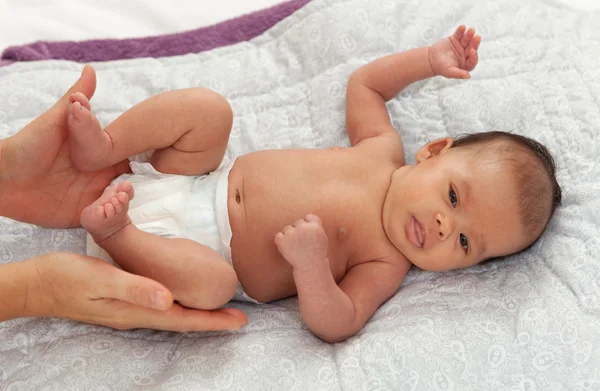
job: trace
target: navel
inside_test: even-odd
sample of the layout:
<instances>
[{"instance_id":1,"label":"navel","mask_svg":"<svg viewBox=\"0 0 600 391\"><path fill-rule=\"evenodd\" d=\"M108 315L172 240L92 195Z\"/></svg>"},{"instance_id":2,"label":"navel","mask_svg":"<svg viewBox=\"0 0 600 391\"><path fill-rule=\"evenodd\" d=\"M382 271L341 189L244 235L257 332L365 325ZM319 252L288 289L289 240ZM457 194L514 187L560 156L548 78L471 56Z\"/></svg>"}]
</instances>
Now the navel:
<instances>
[{"instance_id":1,"label":"navel","mask_svg":"<svg viewBox=\"0 0 600 391\"><path fill-rule=\"evenodd\" d=\"M238 205L241 201L241 197L238 189L236 189L236 193L235 198L237 204L238 202Z\"/></svg>"},{"instance_id":2,"label":"navel","mask_svg":"<svg viewBox=\"0 0 600 391\"><path fill-rule=\"evenodd\" d=\"M341 240L346 238L347 236L347 228L342 226L338 230L337 236L338 240Z\"/></svg>"}]
</instances>

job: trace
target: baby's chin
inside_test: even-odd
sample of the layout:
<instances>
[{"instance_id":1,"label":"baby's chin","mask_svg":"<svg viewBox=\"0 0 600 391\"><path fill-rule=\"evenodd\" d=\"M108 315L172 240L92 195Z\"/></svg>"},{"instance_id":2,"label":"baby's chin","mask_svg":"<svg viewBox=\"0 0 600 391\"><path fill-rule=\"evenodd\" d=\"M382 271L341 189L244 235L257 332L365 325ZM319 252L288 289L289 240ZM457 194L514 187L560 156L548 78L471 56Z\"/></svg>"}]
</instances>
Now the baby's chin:
<instances>
[{"instance_id":1,"label":"baby's chin","mask_svg":"<svg viewBox=\"0 0 600 391\"><path fill-rule=\"evenodd\" d=\"M439 262L433 261L429 259L423 254L414 254L414 249L404 249L399 246L395 246L398 251L414 266L422 270L432 272L444 272L459 269L470 267L472 265L462 265L450 264L447 262ZM418 250L423 251L423 248Z\"/></svg>"},{"instance_id":2,"label":"baby's chin","mask_svg":"<svg viewBox=\"0 0 600 391\"><path fill-rule=\"evenodd\" d=\"M462 266L451 265L445 264L441 264L434 262L429 261L420 259L421 260L412 260L408 258L412 265L424 271L435 272L444 272L462 268Z\"/></svg>"},{"instance_id":3,"label":"baby's chin","mask_svg":"<svg viewBox=\"0 0 600 391\"><path fill-rule=\"evenodd\" d=\"M445 272L454 270L467 269L480 263L485 260L479 260L473 263L465 264L438 264L434 262L420 261L422 262L414 262L409 259L412 264L420 269L425 271L436 272Z\"/></svg>"},{"instance_id":4,"label":"baby's chin","mask_svg":"<svg viewBox=\"0 0 600 391\"><path fill-rule=\"evenodd\" d=\"M433 272L443 272L448 271L453 269L445 268L443 267L438 265L434 266L428 265L427 263L423 264L419 264L417 263L411 262L414 266L424 271Z\"/></svg>"}]
</instances>

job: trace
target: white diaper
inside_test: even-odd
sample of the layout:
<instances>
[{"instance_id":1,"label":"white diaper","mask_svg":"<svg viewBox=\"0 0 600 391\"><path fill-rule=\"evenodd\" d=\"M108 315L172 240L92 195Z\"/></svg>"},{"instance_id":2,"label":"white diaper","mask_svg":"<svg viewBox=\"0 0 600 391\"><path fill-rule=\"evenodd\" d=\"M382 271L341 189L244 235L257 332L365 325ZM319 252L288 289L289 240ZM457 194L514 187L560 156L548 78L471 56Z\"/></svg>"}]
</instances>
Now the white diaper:
<instances>
[{"instance_id":1,"label":"white diaper","mask_svg":"<svg viewBox=\"0 0 600 391\"><path fill-rule=\"evenodd\" d=\"M229 162L207 175L199 176L188 176L163 174L155 170L149 162L132 161L130 164L133 174L125 174L116 179L113 183L126 180L132 183L135 193L134 199L130 202L129 215L134 225L140 230L157 235L172 238L187 238L207 246L221 254L227 262L232 263L230 245L232 233L229 221L227 204L228 176L234 162ZM112 262L110 256L94 242L89 234L87 240L87 254ZM238 288L232 300L259 303L246 294L238 281Z\"/></svg>"}]
</instances>

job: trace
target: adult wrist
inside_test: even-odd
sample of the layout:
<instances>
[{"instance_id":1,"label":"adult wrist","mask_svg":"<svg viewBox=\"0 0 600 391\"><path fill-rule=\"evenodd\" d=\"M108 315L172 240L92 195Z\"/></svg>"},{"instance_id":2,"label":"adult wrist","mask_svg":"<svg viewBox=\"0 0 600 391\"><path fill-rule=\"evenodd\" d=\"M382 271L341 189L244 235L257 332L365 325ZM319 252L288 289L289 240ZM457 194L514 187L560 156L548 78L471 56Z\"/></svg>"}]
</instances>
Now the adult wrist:
<instances>
[{"instance_id":1,"label":"adult wrist","mask_svg":"<svg viewBox=\"0 0 600 391\"><path fill-rule=\"evenodd\" d=\"M0 141L0 216L5 216L5 210L4 212L6 201L5 203L6 196L5 198L4 182L5 184L6 174L4 168L4 163L3 159L4 153L3 153L6 146L5 138Z\"/></svg>"},{"instance_id":2,"label":"adult wrist","mask_svg":"<svg viewBox=\"0 0 600 391\"><path fill-rule=\"evenodd\" d=\"M36 285L37 273L33 259L1 265L0 274L0 305L2 308L0 311L0 320L4 320L22 317L36 316L32 301L36 295L34 291Z\"/></svg>"}]
</instances>

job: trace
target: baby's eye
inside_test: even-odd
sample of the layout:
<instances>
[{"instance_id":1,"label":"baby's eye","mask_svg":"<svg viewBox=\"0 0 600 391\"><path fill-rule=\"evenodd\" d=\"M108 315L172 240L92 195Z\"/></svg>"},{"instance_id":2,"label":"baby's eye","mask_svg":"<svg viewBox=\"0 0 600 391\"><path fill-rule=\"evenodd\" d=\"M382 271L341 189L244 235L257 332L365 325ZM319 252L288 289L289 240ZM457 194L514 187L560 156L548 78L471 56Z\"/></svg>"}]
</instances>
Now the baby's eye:
<instances>
[{"instance_id":1,"label":"baby's eye","mask_svg":"<svg viewBox=\"0 0 600 391\"><path fill-rule=\"evenodd\" d=\"M468 240L465 235L461 233L459 236L460 244L461 246L465 251L468 250L469 244L468 245Z\"/></svg>"},{"instance_id":2,"label":"baby's eye","mask_svg":"<svg viewBox=\"0 0 600 391\"><path fill-rule=\"evenodd\" d=\"M449 199L453 207L456 207L457 201L457 196L453 188L451 187L450 186L449 193Z\"/></svg>"}]
</instances>

